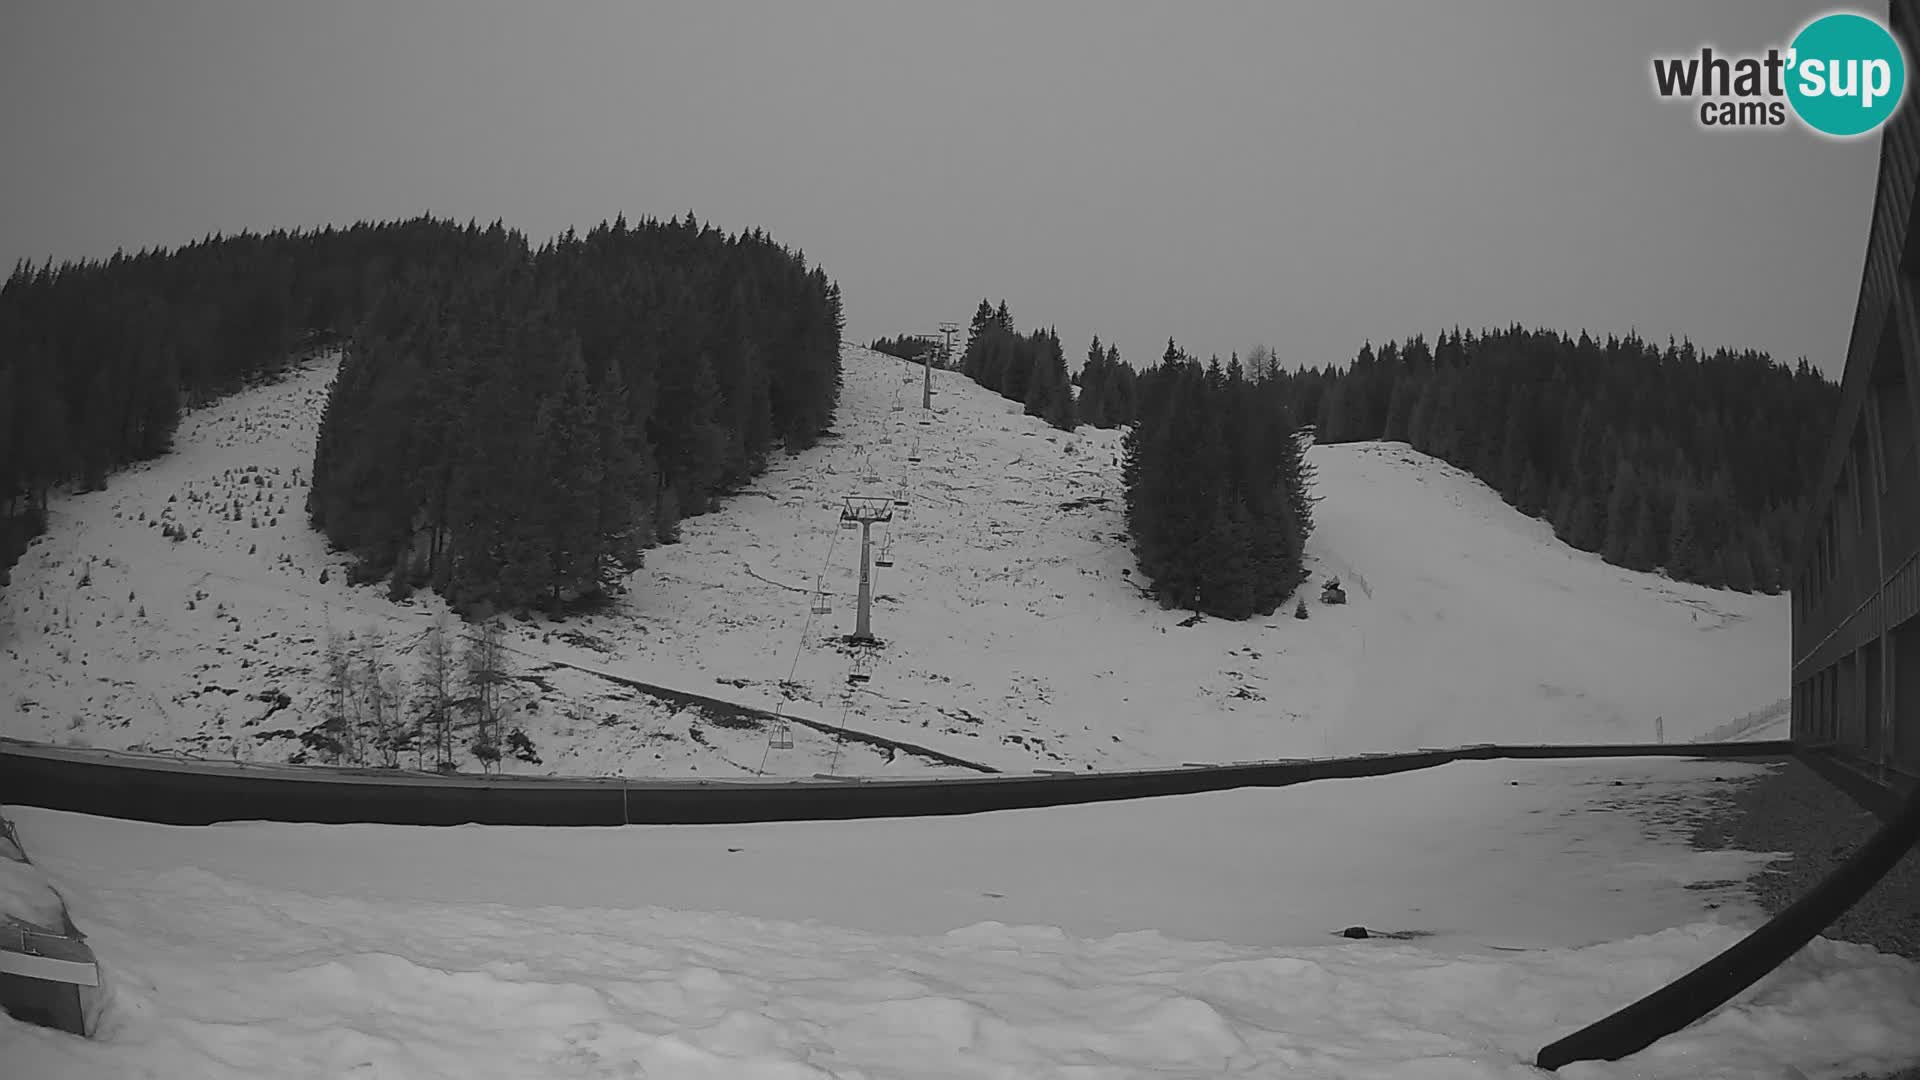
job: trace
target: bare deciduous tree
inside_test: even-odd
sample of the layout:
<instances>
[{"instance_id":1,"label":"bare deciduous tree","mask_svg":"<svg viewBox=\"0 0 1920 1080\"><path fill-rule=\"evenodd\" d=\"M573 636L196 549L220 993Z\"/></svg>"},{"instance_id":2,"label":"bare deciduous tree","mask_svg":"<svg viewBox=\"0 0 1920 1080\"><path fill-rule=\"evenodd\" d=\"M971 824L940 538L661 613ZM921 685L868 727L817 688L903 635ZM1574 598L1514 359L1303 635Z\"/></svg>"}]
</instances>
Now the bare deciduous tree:
<instances>
[{"instance_id":1,"label":"bare deciduous tree","mask_svg":"<svg viewBox=\"0 0 1920 1080\"><path fill-rule=\"evenodd\" d=\"M399 753L404 749L401 714L392 692L392 679L386 665L384 635L377 626L367 628L362 637L361 659L364 673L361 691L366 703L366 714L371 730L370 746L383 767L398 768Z\"/></svg>"},{"instance_id":2,"label":"bare deciduous tree","mask_svg":"<svg viewBox=\"0 0 1920 1080\"><path fill-rule=\"evenodd\" d=\"M499 625L492 619L477 625L467 638L465 673L470 694L468 704L475 717L475 737L471 749L490 773L501 757L502 688L512 679L504 665L504 656Z\"/></svg>"},{"instance_id":3,"label":"bare deciduous tree","mask_svg":"<svg viewBox=\"0 0 1920 1080\"><path fill-rule=\"evenodd\" d=\"M453 737L453 694L456 675L451 645L448 638L446 617L442 614L428 630L422 645L422 657L416 688L420 734L416 738L416 753L424 742L431 740L434 751L434 765L437 770L446 771L454 768Z\"/></svg>"},{"instance_id":4,"label":"bare deciduous tree","mask_svg":"<svg viewBox=\"0 0 1920 1080\"><path fill-rule=\"evenodd\" d=\"M324 672L326 691L322 729L328 738L318 747L329 762L337 762L344 756L352 761L353 737L349 706L352 695L351 655L349 641L329 627L324 654Z\"/></svg>"}]
</instances>

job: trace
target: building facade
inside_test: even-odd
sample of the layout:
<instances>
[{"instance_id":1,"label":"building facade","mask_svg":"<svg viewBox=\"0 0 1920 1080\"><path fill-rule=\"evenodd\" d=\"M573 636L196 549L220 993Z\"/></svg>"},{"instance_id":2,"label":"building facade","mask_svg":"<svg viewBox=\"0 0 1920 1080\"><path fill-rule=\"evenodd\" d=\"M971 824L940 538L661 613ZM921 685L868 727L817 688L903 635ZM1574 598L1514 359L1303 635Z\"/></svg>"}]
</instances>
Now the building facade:
<instances>
[{"instance_id":1,"label":"building facade","mask_svg":"<svg viewBox=\"0 0 1920 1080\"><path fill-rule=\"evenodd\" d=\"M1821 751L1886 792L1906 792L1920 777L1920 238L1914 200L1920 184L1920 109L1909 99L1882 130L1882 147L1866 263L1845 367L1838 421L1813 492L1792 581L1792 732L1796 747ZM1889 23L1910 57L1916 57L1916 2L1894 0Z\"/></svg>"}]
</instances>

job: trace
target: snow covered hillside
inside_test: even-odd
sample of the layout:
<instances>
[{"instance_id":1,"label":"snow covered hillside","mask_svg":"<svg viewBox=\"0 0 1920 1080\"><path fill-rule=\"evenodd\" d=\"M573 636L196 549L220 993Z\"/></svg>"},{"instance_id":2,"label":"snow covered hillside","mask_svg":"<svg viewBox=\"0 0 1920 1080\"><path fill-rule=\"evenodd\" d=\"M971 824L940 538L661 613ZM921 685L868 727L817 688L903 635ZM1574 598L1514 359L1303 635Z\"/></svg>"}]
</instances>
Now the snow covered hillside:
<instances>
[{"instance_id":1,"label":"snow covered hillside","mask_svg":"<svg viewBox=\"0 0 1920 1080\"><path fill-rule=\"evenodd\" d=\"M106 967L106 1010L93 1040L0 1019L0 1060L22 1077L461 1077L1258 1077L1520 1079L1540 1047L1660 987L1736 941L1754 921L1735 885L1767 857L1687 848L1687 814L1754 765L1645 759L1577 762L1468 762L1403 776L939 819L556 830L247 824L185 829L20 808L21 838L65 896ZM1569 1066L1566 1078L1840 1077L1901 1067L1920 1056L1920 964L1819 939L1722 1010L1626 1061ZM1337 931L1359 922L1379 936L1347 941Z\"/></svg>"},{"instance_id":2,"label":"snow covered hillside","mask_svg":"<svg viewBox=\"0 0 1920 1080\"><path fill-rule=\"evenodd\" d=\"M754 720L650 697L635 681L869 732L1001 769L1102 768L1308 756L1489 741L1651 740L1657 715L1672 742L1701 734L1781 698L1786 685L1787 599L1720 593L1615 569L1556 542L1544 524L1521 518L1478 481L1396 444L1316 447L1319 503L1309 620L1279 614L1237 625L1161 611L1140 593L1124 541L1118 431L1056 432L956 373L935 372L934 414L919 410L919 370L850 345L836 433L813 451L783 459L718 512L685 522L683 542L651 551L631 593L609 614L560 623L512 622L507 642L518 680L515 717L540 761L508 760L509 771L634 775L895 774L956 768L921 754L837 742L817 727L795 727L792 749L775 749ZM47 534L22 559L0 606L0 732L15 737L259 759L286 759L320 718L322 650L330 630L380 644L394 677L410 678L423 632L443 609L430 595L393 604L380 586L349 587L345 561L304 525L306 471L330 362L304 362L290 377L188 415L173 455L114 477L109 490L59 499ZM876 528L873 630L883 641L866 683L848 683L860 536L837 528L843 498L870 494L894 506L894 520ZM1316 585L1331 573L1348 583L1349 604L1321 607Z\"/></svg>"}]
</instances>

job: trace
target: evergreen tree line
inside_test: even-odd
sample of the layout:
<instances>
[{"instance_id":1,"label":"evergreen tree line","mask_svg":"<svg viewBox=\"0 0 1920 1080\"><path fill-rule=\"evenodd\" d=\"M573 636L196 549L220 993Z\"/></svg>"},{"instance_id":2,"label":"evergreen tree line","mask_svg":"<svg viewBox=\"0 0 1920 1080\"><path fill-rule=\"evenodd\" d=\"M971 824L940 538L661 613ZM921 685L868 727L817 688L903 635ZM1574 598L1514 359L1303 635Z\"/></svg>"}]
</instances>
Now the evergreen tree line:
<instances>
[{"instance_id":1,"label":"evergreen tree line","mask_svg":"<svg viewBox=\"0 0 1920 1080\"><path fill-rule=\"evenodd\" d=\"M893 338L885 337L876 338L868 345L869 349L919 364L923 354L930 350L934 353L931 366L938 368L946 367L940 354L944 342L917 335L901 335Z\"/></svg>"},{"instance_id":2,"label":"evergreen tree line","mask_svg":"<svg viewBox=\"0 0 1920 1080\"><path fill-rule=\"evenodd\" d=\"M1074 396L1060 340L1056 331L1034 331L1022 336L1016 332L1004 299L996 310L983 298L970 328L959 368L976 383L1024 406L1025 415L1038 417L1059 430L1073 431L1077 424Z\"/></svg>"},{"instance_id":3,"label":"evergreen tree line","mask_svg":"<svg viewBox=\"0 0 1920 1080\"><path fill-rule=\"evenodd\" d=\"M113 469L166 452L183 409L216 398L284 365L289 352L349 332L398 272L440 241L448 226L421 219L336 229L213 236L177 249L151 249L99 259L16 266L0 290L0 581L27 541L42 529L48 492L66 483L98 491ZM468 243L484 242L479 230L469 230Z\"/></svg>"},{"instance_id":4,"label":"evergreen tree line","mask_svg":"<svg viewBox=\"0 0 1920 1080\"><path fill-rule=\"evenodd\" d=\"M1223 367L1216 356L1205 367L1170 342L1159 366L1137 376L1138 411L1123 439L1127 526L1137 561L1159 602L1233 620L1272 613L1305 580L1304 549L1312 527L1311 468L1304 459L1305 440L1288 420L1288 383L1274 378L1250 378L1236 357Z\"/></svg>"},{"instance_id":5,"label":"evergreen tree line","mask_svg":"<svg viewBox=\"0 0 1920 1080\"><path fill-rule=\"evenodd\" d=\"M841 387L839 352L843 321L839 289L819 269L755 231L729 236L688 216L684 221L612 222L529 251L521 242L410 273L384 294L350 340L320 424L308 510L313 525L358 558L358 579L387 578L394 595L429 586L463 609L566 608L598 599L641 565L644 548L677 540L679 524L761 471L775 446L795 454L813 444L831 421Z\"/></svg>"},{"instance_id":6,"label":"evergreen tree line","mask_svg":"<svg viewBox=\"0 0 1920 1080\"><path fill-rule=\"evenodd\" d=\"M1646 571L1662 568L1675 579L1745 591L1777 592L1786 588L1799 526L1838 406L1838 387L1802 360L1791 369L1758 352L1718 350L1704 355L1686 341L1659 348L1635 336L1594 338L1513 327L1480 333L1443 332L1430 347L1423 337L1362 349L1350 366L1279 374L1296 417L1314 422L1321 442L1395 440L1475 474L1522 512L1549 521L1561 540L1622 567Z\"/></svg>"},{"instance_id":7,"label":"evergreen tree line","mask_svg":"<svg viewBox=\"0 0 1920 1080\"><path fill-rule=\"evenodd\" d=\"M1117 346L1103 346L1097 334L1092 339L1082 369L1073 376L1073 383L1078 389L1076 408L1080 422L1099 428L1123 427L1136 419L1137 374L1131 366L1122 360Z\"/></svg>"}]
</instances>

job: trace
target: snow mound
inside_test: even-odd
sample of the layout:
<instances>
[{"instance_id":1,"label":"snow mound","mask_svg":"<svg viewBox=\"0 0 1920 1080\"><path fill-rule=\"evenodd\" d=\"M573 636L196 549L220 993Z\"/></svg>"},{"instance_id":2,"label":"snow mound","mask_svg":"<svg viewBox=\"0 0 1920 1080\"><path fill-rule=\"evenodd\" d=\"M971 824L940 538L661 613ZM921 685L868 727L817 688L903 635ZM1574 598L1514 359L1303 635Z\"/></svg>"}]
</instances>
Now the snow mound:
<instances>
[{"instance_id":1,"label":"snow mound","mask_svg":"<svg viewBox=\"0 0 1920 1080\"><path fill-rule=\"evenodd\" d=\"M61 897L39 870L31 864L6 857L4 849L12 845L0 839L0 922L19 921L56 933L62 932L64 923L64 906Z\"/></svg>"},{"instance_id":2,"label":"snow mound","mask_svg":"<svg viewBox=\"0 0 1920 1080\"><path fill-rule=\"evenodd\" d=\"M50 1080L141 1072L212 1079L362 1075L431 1078L658 1076L687 1077L1223 1076L1520 1078L1539 1046L1664 984L1738 940L1738 929L1702 923L1599 946L1480 958L1385 942L1273 950L1183 941L1147 931L1086 940L1052 930L984 923L929 937L888 936L737 916L665 911L415 904L274 892L195 870L168 870L92 884L109 913L94 938L125 970L116 1002L94 1040L60 1039L0 1017L0 1055L23 1074ZM1818 940L1726 1009L1627 1062L1569 1068L1568 1077L1728 1078L1800 1072L1831 1077L1920 1058L1920 966L1858 947Z\"/></svg>"}]
</instances>

